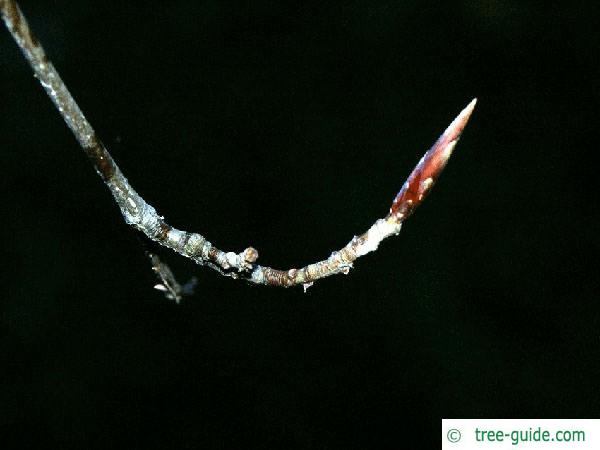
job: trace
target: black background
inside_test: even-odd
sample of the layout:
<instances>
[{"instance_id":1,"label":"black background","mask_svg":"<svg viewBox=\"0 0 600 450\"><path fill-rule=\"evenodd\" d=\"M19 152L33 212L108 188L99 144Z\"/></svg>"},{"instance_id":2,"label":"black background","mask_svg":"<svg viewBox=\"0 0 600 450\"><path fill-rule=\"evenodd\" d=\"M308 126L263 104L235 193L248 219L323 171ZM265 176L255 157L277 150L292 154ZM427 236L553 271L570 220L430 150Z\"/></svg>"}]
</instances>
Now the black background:
<instances>
[{"instance_id":1,"label":"black background","mask_svg":"<svg viewBox=\"0 0 600 450\"><path fill-rule=\"evenodd\" d=\"M0 318L0 446L54 448L301 448L306 449L405 448L409 439L437 448L442 417L599 417L600 310L596 258L598 251L597 153L598 27L598 2L460 1L238 2L25 1L22 8L67 85L135 188L174 226L202 233L222 249L239 251L251 244L259 250L261 263L282 268L297 267L327 256L384 214L415 162L473 96L480 102L449 165L429 199L406 224L401 234L358 262L351 274L320 281L307 292L260 287L233 281L164 251L180 280L198 276L198 292L178 306L162 297L134 232L125 225L116 206L5 30L0 33L1 295Z\"/></svg>"}]
</instances>

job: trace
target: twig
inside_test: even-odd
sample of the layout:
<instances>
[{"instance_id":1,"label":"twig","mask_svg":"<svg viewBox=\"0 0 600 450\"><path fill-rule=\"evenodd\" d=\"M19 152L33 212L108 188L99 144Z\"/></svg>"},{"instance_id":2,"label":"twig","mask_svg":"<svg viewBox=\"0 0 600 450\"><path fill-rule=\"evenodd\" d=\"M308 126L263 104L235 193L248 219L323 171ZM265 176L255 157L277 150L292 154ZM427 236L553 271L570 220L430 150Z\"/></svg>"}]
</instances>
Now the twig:
<instances>
[{"instance_id":1,"label":"twig","mask_svg":"<svg viewBox=\"0 0 600 450\"><path fill-rule=\"evenodd\" d=\"M347 274L357 258L377 249L382 240L399 233L403 223L428 194L447 162L475 106L475 99L459 114L433 146L424 156L410 175L393 202L388 215L376 221L368 231L354 238L343 248L334 252L326 259L298 269L278 270L256 264L258 252L250 246L240 253L221 251L200 234L179 230L169 225L131 186L77 105L38 41L32 33L20 9L14 0L0 0L0 7L4 22L31 66L35 74L112 194L119 207L126 222L156 242L202 265L207 265L224 275L258 284L287 287L302 284L306 289L316 280L340 273ZM169 292L175 297L179 295L169 270L162 267L159 260L154 266Z\"/></svg>"},{"instance_id":2,"label":"twig","mask_svg":"<svg viewBox=\"0 0 600 450\"><path fill-rule=\"evenodd\" d=\"M144 249L144 253L149 260L151 264L152 269L156 276L158 283L154 285L154 288L162 292L167 299L173 300L178 304L184 296L189 296L194 294L194 290L197 284L197 277L192 277L188 282L183 285L179 283L168 265L160 259L159 255L155 252L154 248L159 246L156 242L148 240L146 236L137 235L138 240Z\"/></svg>"}]
</instances>

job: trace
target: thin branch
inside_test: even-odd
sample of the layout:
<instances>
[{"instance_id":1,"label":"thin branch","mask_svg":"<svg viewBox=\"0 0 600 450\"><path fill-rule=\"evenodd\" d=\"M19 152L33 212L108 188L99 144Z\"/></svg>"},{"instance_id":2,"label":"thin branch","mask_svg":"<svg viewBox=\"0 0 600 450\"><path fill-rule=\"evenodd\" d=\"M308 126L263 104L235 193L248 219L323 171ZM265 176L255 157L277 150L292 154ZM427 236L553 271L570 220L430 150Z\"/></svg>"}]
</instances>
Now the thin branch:
<instances>
[{"instance_id":1,"label":"thin branch","mask_svg":"<svg viewBox=\"0 0 600 450\"><path fill-rule=\"evenodd\" d=\"M381 241L399 233L403 223L428 194L447 162L474 108L476 100L472 100L454 120L433 146L423 157L410 175L393 202L388 215L376 221L368 231L354 238L343 248L334 252L326 259L298 269L280 270L255 264L259 254L252 246L239 253L221 251L200 234L179 230L169 225L131 186L77 105L38 41L32 33L20 9L14 0L0 0L0 7L5 24L27 59L35 74L112 194L126 222L159 244L191 259L201 265L209 266L224 275L258 284L287 287L302 284L306 289L316 280L340 273L348 274L356 259L377 249ZM156 262L155 269L165 282L168 290L174 289L172 273Z\"/></svg>"}]
</instances>

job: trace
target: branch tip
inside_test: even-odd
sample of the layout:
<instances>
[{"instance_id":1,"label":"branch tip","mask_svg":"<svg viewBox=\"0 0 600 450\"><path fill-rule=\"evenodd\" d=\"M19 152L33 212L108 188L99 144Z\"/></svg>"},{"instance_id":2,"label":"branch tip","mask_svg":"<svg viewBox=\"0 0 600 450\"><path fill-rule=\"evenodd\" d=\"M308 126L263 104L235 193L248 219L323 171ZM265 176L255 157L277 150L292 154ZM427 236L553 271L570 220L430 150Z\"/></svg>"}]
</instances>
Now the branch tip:
<instances>
[{"instance_id":1,"label":"branch tip","mask_svg":"<svg viewBox=\"0 0 600 450\"><path fill-rule=\"evenodd\" d=\"M470 118L475 107L477 102L477 98L474 98L459 114L452 122L447 128L444 133L450 140L458 140Z\"/></svg>"}]
</instances>

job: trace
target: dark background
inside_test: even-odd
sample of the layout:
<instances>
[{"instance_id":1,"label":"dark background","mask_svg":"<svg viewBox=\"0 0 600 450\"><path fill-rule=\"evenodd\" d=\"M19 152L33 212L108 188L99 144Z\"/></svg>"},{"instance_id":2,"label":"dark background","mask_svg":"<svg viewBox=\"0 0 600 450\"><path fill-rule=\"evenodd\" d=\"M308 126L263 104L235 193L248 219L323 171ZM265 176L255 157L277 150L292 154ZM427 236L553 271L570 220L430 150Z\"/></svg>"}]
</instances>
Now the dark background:
<instances>
[{"instance_id":1,"label":"dark background","mask_svg":"<svg viewBox=\"0 0 600 450\"><path fill-rule=\"evenodd\" d=\"M431 196L397 236L357 263L351 274L321 281L308 291L257 287L234 281L163 251L181 281L197 275L198 292L178 306L153 289L154 277L133 231L126 226L110 196L4 29L0 32L1 295L0 318L0 446L58 448L300 448L304 449L405 448L409 439L437 448L441 418L592 417L600 416L600 309L596 260L598 252L597 152L598 88L598 1L536 2L522 0L287 2L173 1L21 1L22 8L63 79L135 188L174 226L202 233L222 249L239 251L251 244L259 250L261 263L282 268L297 267L327 256L381 217L417 160L473 96L480 102L449 165Z\"/></svg>"}]
</instances>

